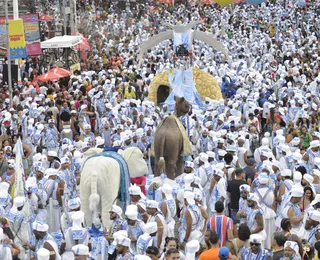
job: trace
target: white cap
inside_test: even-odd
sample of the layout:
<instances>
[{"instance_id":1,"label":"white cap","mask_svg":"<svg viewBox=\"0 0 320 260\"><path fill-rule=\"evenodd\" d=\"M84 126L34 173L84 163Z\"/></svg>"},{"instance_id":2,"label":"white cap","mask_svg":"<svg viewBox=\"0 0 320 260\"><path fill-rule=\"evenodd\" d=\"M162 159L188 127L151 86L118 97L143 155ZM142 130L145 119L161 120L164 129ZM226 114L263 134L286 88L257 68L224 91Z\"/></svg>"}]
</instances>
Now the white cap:
<instances>
[{"instance_id":1,"label":"white cap","mask_svg":"<svg viewBox=\"0 0 320 260\"><path fill-rule=\"evenodd\" d=\"M49 151L48 154L48 156L57 157L57 152L53 151Z\"/></svg>"},{"instance_id":2,"label":"white cap","mask_svg":"<svg viewBox=\"0 0 320 260\"><path fill-rule=\"evenodd\" d=\"M47 178L51 176L55 176L58 175L58 170L57 169L49 168L45 171L45 175Z\"/></svg>"},{"instance_id":3,"label":"white cap","mask_svg":"<svg viewBox=\"0 0 320 260\"><path fill-rule=\"evenodd\" d=\"M138 209L136 205L128 205L126 210L125 213L126 217L131 220L137 220L138 213Z\"/></svg>"},{"instance_id":4,"label":"white cap","mask_svg":"<svg viewBox=\"0 0 320 260\"><path fill-rule=\"evenodd\" d=\"M157 201L153 200L147 200L146 203L146 207L149 208L154 208L158 209L159 204L158 203Z\"/></svg>"},{"instance_id":5,"label":"white cap","mask_svg":"<svg viewBox=\"0 0 320 260\"><path fill-rule=\"evenodd\" d=\"M260 208L259 197L254 193L249 193L247 199L250 200L255 201Z\"/></svg>"},{"instance_id":6,"label":"white cap","mask_svg":"<svg viewBox=\"0 0 320 260\"><path fill-rule=\"evenodd\" d=\"M261 244L262 242L262 236L258 234L252 234L251 236L250 234L249 242L252 243L256 243Z\"/></svg>"},{"instance_id":7,"label":"white cap","mask_svg":"<svg viewBox=\"0 0 320 260\"><path fill-rule=\"evenodd\" d=\"M23 206L25 202L25 197L20 196L13 199L15 200L13 202L14 206L18 208Z\"/></svg>"},{"instance_id":8,"label":"white cap","mask_svg":"<svg viewBox=\"0 0 320 260\"><path fill-rule=\"evenodd\" d=\"M60 159L60 163L62 164L66 163L70 163L70 159L68 157L64 157Z\"/></svg>"},{"instance_id":9,"label":"white cap","mask_svg":"<svg viewBox=\"0 0 320 260\"><path fill-rule=\"evenodd\" d=\"M72 247L72 252L75 254L73 255L90 256L89 249L89 247L83 244L79 244L77 245L76 245Z\"/></svg>"},{"instance_id":10,"label":"white cap","mask_svg":"<svg viewBox=\"0 0 320 260\"><path fill-rule=\"evenodd\" d=\"M123 212L121 208L122 207L120 207L117 205L112 205L111 213L112 212L113 212L117 214L120 218L122 218L122 214Z\"/></svg>"},{"instance_id":11,"label":"white cap","mask_svg":"<svg viewBox=\"0 0 320 260\"><path fill-rule=\"evenodd\" d=\"M48 225L43 222L38 221L34 221L36 222L33 222L32 226L33 230L34 230L42 232L47 232L49 227Z\"/></svg>"},{"instance_id":12,"label":"white cap","mask_svg":"<svg viewBox=\"0 0 320 260\"><path fill-rule=\"evenodd\" d=\"M290 169L286 169L281 171L281 176L290 176L291 178L292 174L292 173Z\"/></svg>"},{"instance_id":13,"label":"white cap","mask_svg":"<svg viewBox=\"0 0 320 260\"><path fill-rule=\"evenodd\" d=\"M50 258L50 251L44 248L40 248L36 253L37 255L37 259L40 260L49 260Z\"/></svg>"},{"instance_id":14,"label":"white cap","mask_svg":"<svg viewBox=\"0 0 320 260\"><path fill-rule=\"evenodd\" d=\"M194 167L194 163L189 161L185 161L185 167L195 168Z\"/></svg>"},{"instance_id":15,"label":"white cap","mask_svg":"<svg viewBox=\"0 0 320 260\"><path fill-rule=\"evenodd\" d=\"M133 186L129 187L129 194L132 195L140 195L141 197L141 189L140 187L136 185L131 185Z\"/></svg>"},{"instance_id":16,"label":"white cap","mask_svg":"<svg viewBox=\"0 0 320 260\"><path fill-rule=\"evenodd\" d=\"M68 208L72 210L72 209L76 209L80 207L81 205L81 201L79 197L75 197L77 198L73 198L68 201Z\"/></svg>"},{"instance_id":17,"label":"white cap","mask_svg":"<svg viewBox=\"0 0 320 260\"><path fill-rule=\"evenodd\" d=\"M158 229L157 224L156 222L150 222L146 224L144 230L146 231L144 232L148 234L152 234L156 232L157 232Z\"/></svg>"},{"instance_id":18,"label":"white cap","mask_svg":"<svg viewBox=\"0 0 320 260\"><path fill-rule=\"evenodd\" d=\"M250 192L250 186L247 184L243 184L239 186L240 193L242 191L244 191Z\"/></svg>"},{"instance_id":19,"label":"white cap","mask_svg":"<svg viewBox=\"0 0 320 260\"><path fill-rule=\"evenodd\" d=\"M319 147L320 145L320 141L318 140L314 140L310 142L310 148L312 148Z\"/></svg>"},{"instance_id":20,"label":"white cap","mask_svg":"<svg viewBox=\"0 0 320 260\"><path fill-rule=\"evenodd\" d=\"M294 186L293 188L292 186L291 193L291 197L303 197L304 193L304 189L300 186Z\"/></svg>"},{"instance_id":21,"label":"white cap","mask_svg":"<svg viewBox=\"0 0 320 260\"><path fill-rule=\"evenodd\" d=\"M195 254L199 251L200 247L199 241L197 240L193 240L189 242L186 245L186 255L185 260L194 260L195 258Z\"/></svg>"},{"instance_id":22,"label":"white cap","mask_svg":"<svg viewBox=\"0 0 320 260\"><path fill-rule=\"evenodd\" d=\"M304 181L305 180L310 184L312 184L314 179L310 174L304 174L303 177Z\"/></svg>"},{"instance_id":23,"label":"white cap","mask_svg":"<svg viewBox=\"0 0 320 260\"><path fill-rule=\"evenodd\" d=\"M316 210L312 210L310 213L309 218L315 221L320 222L320 211Z\"/></svg>"},{"instance_id":24,"label":"white cap","mask_svg":"<svg viewBox=\"0 0 320 260\"><path fill-rule=\"evenodd\" d=\"M119 239L117 244L128 247L130 247L131 239L130 239L126 237L123 237L119 238Z\"/></svg>"},{"instance_id":25,"label":"white cap","mask_svg":"<svg viewBox=\"0 0 320 260\"><path fill-rule=\"evenodd\" d=\"M286 248L290 248L294 251L296 252L294 253L298 254L299 250L299 247L297 243L293 241L286 241L284 245L284 249Z\"/></svg>"}]
</instances>

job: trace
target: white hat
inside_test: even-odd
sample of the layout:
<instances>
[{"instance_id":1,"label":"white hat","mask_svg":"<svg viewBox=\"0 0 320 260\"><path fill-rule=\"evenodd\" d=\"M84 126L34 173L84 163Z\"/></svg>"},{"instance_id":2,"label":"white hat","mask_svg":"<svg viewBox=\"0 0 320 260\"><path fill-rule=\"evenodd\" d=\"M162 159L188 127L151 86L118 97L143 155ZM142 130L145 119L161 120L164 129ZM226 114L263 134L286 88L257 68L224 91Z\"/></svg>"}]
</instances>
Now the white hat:
<instances>
[{"instance_id":1,"label":"white hat","mask_svg":"<svg viewBox=\"0 0 320 260\"><path fill-rule=\"evenodd\" d=\"M168 184L163 184L162 188L162 192L164 193L167 200L171 199L173 198L172 193L172 187Z\"/></svg>"},{"instance_id":2,"label":"white hat","mask_svg":"<svg viewBox=\"0 0 320 260\"><path fill-rule=\"evenodd\" d=\"M112 205L111 213L112 212L113 212L117 214L120 218L122 218L122 214L123 212L121 208L122 207L120 207L117 205Z\"/></svg>"},{"instance_id":3,"label":"white hat","mask_svg":"<svg viewBox=\"0 0 320 260\"><path fill-rule=\"evenodd\" d=\"M189 161L185 161L185 167L195 168L194 167L194 163Z\"/></svg>"},{"instance_id":4,"label":"white hat","mask_svg":"<svg viewBox=\"0 0 320 260\"><path fill-rule=\"evenodd\" d=\"M295 160L299 162L302 160L302 156L301 153L297 152L294 152L292 155L293 160Z\"/></svg>"},{"instance_id":5,"label":"white hat","mask_svg":"<svg viewBox=\"0 0 320 260\"><path fill-rule=\"evenodd\" d=\"M320 211L316 210L312 210L310 213L309 218L315 221L320 222Z\"/></svg>"},{"instance_id":6,"label":"white hat","mask_svg":"<svg viewBox=\"0 0 320 260\"><path fill-rule=\"evenodd\" d=\"M243 184L239 186L240 193L242 191L244 191L250 192L250 186L247 184Z\"/></svg>"},{"instance_id":7,"label":"white hat","mask_svg":"<svg viewBox=\"0 0 320 260\"><path fill-rule=\"evenodd\" d=\"M297 171L296 170L293 174L293 180L296 182L300 182L302 180L302 176L301 172Z\"/></svg>"},{"instance_id":8,"label":"white hat","mask_svg":"<svg viewBox=\"0 0 320 260\"><path fill-rule=\"evenodd\" d=\"M60 159L60 163L62 164L66 163L70 163L70 159L68 157L64 157Z\"/></svg>"},{"instance_id":9,"label":"white hat","mask_svg":"<svg viewBox=\"0 0 320 260\"><path fill-rule=\"evenodd\" d=\"M250 200L255 201L260 208L259 197L254 193L249 193L247 199Z\"/></svg>"},{"instance_id":10,"label":"white hat","mask_svg":"<svg viewBox=\"0 0 320 260\"><path fill-rule=\"evenodd\" d=\"M258 234L253 234L251 235L250 236L249 241L250 243L254 243L261 244L262 242L262 236Z\"/></svg>"},{"instance_id":11,"label":"white hat","mask_svg":"<svg viewBox=\"0 0 320 260\"><path fill-rule=\"evenodd\" d=\"M132 195L140 195L141 197L141 189L140 187L136 185L131 185L133 186L129 187L129 194Z\"/></svg>"},{"instance_id":12,"label":"white hat","mask_svg":"<svg viewBox=\"0 0 320 260\"><path fill-rule=\"evenodd\" d=\"M304 174L303 177L304 181L305 180L310 184L312 184L314 179L310 174Z\"/></svg>"},{"instance_id":13,"label":"white hat","mask_svg":"<svg viewBox=\"0 0 320 260\"><path fill-rule=\"evenodd\" d=\"M310 148L315 148L320 146L320 141L318 140L314 140L310 142Z\"/></svg>"},{"instance_id":14,"label":"white hat","mask_svg":"<svg viewBox=\"0 0 320 260\"><path fill-rule=\"evenodd\" d=\"M80 109L83 110L87 108L87 105L83 104L84 105L81 105Z\"/></svg>"},{"instance_id":15,"label":"white hat","mask_svg":"<svg viewBox=\"0 0 320 260\"><path fill-rule=\"evenodd\" d=\"M46 178L51 177L49 176L54 176L58 175L58 170L57 169L49 168L45 171L45 174Z\"/></svg>"},{"instance_id":16,"label":"white hat","mask_svg":"<svg viewBox=\"0 0 320 260\"><path fill-rule=\"evenodd\" d=\"M264 137L263 139L262 137L262 146L269 146L269 139Z\"/></svg>"},{"instance_id":17,"label":"white hat","mask_svg":"<svg viewBox=\"0 0 320 260\"><path fill-rule=\"evenodd\" d=\"M281 176L290 176L291 178L292 174L292 173L290 169L286 169L281 171Z\"/></svg>"},{"instance_id":18,"label":"white hat","mask_svg":"<svg viewBox=\"0 0 320 260\"><path fill-rule=\"evenodd\" d=\"M103 145L104 145L105 141L102 137L98 136L95 138L96 143L96 147Z\"/></svg>"},{"instance_id":19,"label":"white hat","mask_svg":"<svg viewBox=\"0 0 320 260\"><path fill-rule=\"evenodd\" d=\"M193 240L189 242L186 245L186 253L185 260L194 260L195 258L195 254L199 251L200 247L200 244L198 240Z\"/></svg>"},{"instance_id":20,"label":"white hat","mask_svg":"<svg viewBox=\"0 0 320 260\"><path fill-rule=\"evenodd\" d=\"M184 194L184 199L186 199L189 205L194 205L195 203L194 196L193 192L189 191L185 191Z\"/></svg>"},{"instance_id":21,"label":"white hat","mask_svg":"<svg viewBox=\"0 0 320 260\"><path fill-rule=\"evenodd\" d=\"M294 251L296 252L294 253L298 254L299 250L299 247L297 243L293 241L286 241L284 245L284 249L289 247L290 248Z\"/></svg>"},{"instance_id":22,"label":"white hat","mask_svg":"<svg viewBox=\"0 0 320 260\"><path fill-rule=\"evenodd\" d=\"M90 256L89 249L89 247L83 244L80 244L76 245L72 247L72 251L74 254L75 255Z\"/></svg>"},{"instance_id":23,"label":"white hat","mask_svg":"<svg viewBox=\"0 0 320 260\"><path fill-rule=\"evenodd\" d=\"M158 228L157 226L157 222L150 222L146 224L144 229L145 233L149 234L153 234L153 233L157 232Z\"/></svg>"},{"instance_id":24,"label":"white hat","mask_svg":"<svg viewBox=\"0 0 320 260\"><path fill-rule=\"evenodd\" d=\"M215 158L215 153L213 151L209 151L207 152L208 158Z\"/></svg>"},{"instance_id":25,"label":"white hat","mask_svg":"<svg viewBox=\"0 0 320 260\"><path fill-rule=\"evenodd\" d=\"M318 194L314 197L316 198L312 201L310 205L312 206L318 203L319 201L320 203L320 194Z\"/></svg>"},{"instance_id":26,"label":"white hat","mask_svg":"<svg viewBox=\"0 0 320 260\"><path fill-rule=\"evenodd\" d=\"M128 205L126 210L125 213L126 217L131 220L137 220L138 213L138 209L136 205Z\"/></svg>"},{"instance_id":27,"label":"white hat","mask_svg":"<svg viewBox=\"0 0 320 260\"><path fill-rule=\"evenodd\" d=\"M268 174L264 172L261 172L259 175L258 180L260 184L267 184L269 180Z\"/></svg>"},{"instance_id":28,"label":"white hat","mask_svg":"<svg viewBox=\"0 0 320 260\"><path fill-rule=\"evenodd\" d=\"M293 186L291 190L291 197L303 197L304 193L304 189L300 186Z\"/></svg>"},{"instance_id":29,"label":"white hat","mask_svg":"<svg viewBox=\"0 0 320 260\"><path fill-rule=\"evenodd\" d=\"M20 196L13 199L15 200L13 202L14 206L18 208L23 206L25 202L25 197Z\"/></svg>"},{"instance_id":30,"label":"white hat","mask_svg":"<svg viewBox=\"0 0 320 260\"><path fill-rule=\"evenodd\" d=\"M315 157L314 160L314 164L317 164L315 165L320 166L320 157Z\"/></svg>"},{"instance_id":31,"label":"white hat","mask_svg":"<svg viewBox=\"0 0 320 260\"><path fill-rule=\"evenodd\" d=\"M53 151L49 151L48 154L48 156L57 157L57 152Z\"/></svg>"},{"instance_id":32,"label":"white hat","mask_svg":"<svg viewBox=\"0 0 320 260\"><path fill-rule=\"evenodd\" d=\"M128 247L130 247L131 239L130 239L126 237L123 237L119 238L119 239L117 244Z\"/></svg>"},{"instance_id":33,"label":"white hat","mask_svg":"<svg viewBox=\"0 0 320 260\"><path fill-rule=\"evenodd\" d=\"M49 260L50 258L50 251L44 248L40 248L36 253L37 255L37 259L40 260Z\"/></svg>"},{"instance_id":34,"label":"white hat","mask_svg":"<svg viewBox=\"0 0 320 260\"><path fill-rule=\"evenodd\" d=\"M42 232L47 232L49 227L48 225L43 222L38 221L34 221L36 222L33 222L32 226L33 230L34 230Z\"/></svg>"},{"instance_id":35,"label":"white hat","mask_svg":"<svg viewBox=\"0 0 320 260\"><path fill-rule=\"evenodd\" d=\"M228 153L224 150L220 149L218 151L218 156L221 156L222 157L226 155Z\"/></svg>"},{"instance_id":36,"label":"white hat","mask_svg":"<svg viewBox=\"0 0 320 260\"><path fill-rule=\"evenodd\" d=\"M121 140L117 140L113 142L113 146L111 147L118 147L122 145L122 141Z\"/></svg>"},{"instance_id":37,"label":"white hat","mask_svg":"<svg viewBox=\"0 0 320 260\"><path fill-rule=\"evenodd\" d=\"M79 197L75 197L77 198L73 198L68 201L68 208L72 210L75 209L79 208L81 205L81 201Z\"/></svg>"},{"instance_id":38,"label":"white hat","mask_svg":"<svg viewBox=\"0 0 320 260\"><path fill-rule=\"evenodd\" d=\"M158 209L159 205L157 201L153 200L147 200L146 203L146 207L149 208L154 208Z\"/></svg>"},{"instance_id":39,"label":"white hat","mask_svg":"<svg viewBox=\"0 0 320 260\"><path fill-rule=\"evenodd\" d=\"M121 237L128 237L128 232L125 230L120 230L116 232L113 234L114 241L115 240L116 240Z\"/></svg>"}]
</instances>

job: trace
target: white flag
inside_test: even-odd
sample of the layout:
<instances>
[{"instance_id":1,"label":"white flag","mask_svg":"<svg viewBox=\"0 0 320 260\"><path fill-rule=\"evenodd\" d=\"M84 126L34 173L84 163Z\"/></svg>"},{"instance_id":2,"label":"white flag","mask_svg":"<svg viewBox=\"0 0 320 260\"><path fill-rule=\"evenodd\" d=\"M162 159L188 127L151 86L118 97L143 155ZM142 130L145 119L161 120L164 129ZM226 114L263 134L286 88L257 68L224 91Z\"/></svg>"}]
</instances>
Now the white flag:
<instances>
[{"instance_id":1,"label":"white flag","mask_svg":"<svg viewBox=\"0 0 320 260\"><path fill-rule=\"evenodd\" d=\"M24 196L24 170L22 158L23 156L23 149L21 139L19 138L15 146L15 151L16 157L15 164L16 162L15 171L15 179L13 193L13 198L17 197L18 196Z\"/></svg>"}]
</instances>

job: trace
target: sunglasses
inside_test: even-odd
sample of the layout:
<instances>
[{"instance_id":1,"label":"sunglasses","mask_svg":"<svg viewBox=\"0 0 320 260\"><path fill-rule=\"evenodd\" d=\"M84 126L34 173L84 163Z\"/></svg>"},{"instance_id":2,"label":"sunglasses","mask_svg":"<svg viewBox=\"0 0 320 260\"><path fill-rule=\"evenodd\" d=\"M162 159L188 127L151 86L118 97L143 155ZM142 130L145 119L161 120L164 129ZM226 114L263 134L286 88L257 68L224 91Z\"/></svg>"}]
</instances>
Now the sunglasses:
<instances>
[{"instance_id":1,"label":"sunglasses","mask_svg":"<svg viewBox=\"0 0 320 260\"><path fill-rule=\"evenodd\" d=\"M251 241L250 245L253 246L258 246L256 247L260 246L260 243L252 243Z\"/></svg>"}]
</instances>

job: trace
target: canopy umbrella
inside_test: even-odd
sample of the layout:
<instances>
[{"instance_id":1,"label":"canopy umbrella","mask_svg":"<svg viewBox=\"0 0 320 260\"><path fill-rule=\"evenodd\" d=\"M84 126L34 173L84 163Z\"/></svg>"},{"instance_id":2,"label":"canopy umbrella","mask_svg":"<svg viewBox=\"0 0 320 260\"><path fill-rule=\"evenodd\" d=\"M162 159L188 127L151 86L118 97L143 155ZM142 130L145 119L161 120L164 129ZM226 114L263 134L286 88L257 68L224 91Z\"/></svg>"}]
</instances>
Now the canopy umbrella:
<instances>
[{"instance_id":1,"label":"canopy umbrella","mask_svg":"<svg viewBox=\"0 0 320 260\"><path fill-rule=\"evenodd\" d=\"M212 0L202 0L202 4L205 5L209 5L214 4L214 1Z\"/></svg>"},{"instance_id":2,"label":"canopy umbrella","mask_svg":"<svg viewBox=\"0 0 320 260\"><path fill-rule=\"evenodd\" d=\"M52 21L54 18L48 15L44 14L42 14L39 18L40 21Z\"/></svg>"},{"instance_id":3,"label":"canopy umbrella","mask_svg":"<svg viewBox=\"0 0 320 260\"><path fill-rule=\"evenodd\" d=\"M90 50L91 48L87 38L85 38L83 34L74 32L71 34L74 36L81 36L83 38L81 43L75 46L75 48L77 51L81 51Z\"/></svg>"},{"instance_id":4,"label":"canopy umbrella","mask_svg":"<svg viewBox=\"0 0 320 260\"><path fill-rule=\"evenodd\" d=\"M67 77L72 75L72 73L71 72L65 69L61 68L54 68L50 70L49 69L48 73L52 73L51 72L57 75L62 75L60 76Z\"/></svg>"},{"instance_id":5,"label":"canopy umbrella","mask_svg":"<svg viewBox=\"0 0 320 260\"><path fill-rule=\"evenodd\" d=\"M59 74L56 74L52 72L48 72L44 74L38 77L37 80L42 82L55 81L59 80L61 78L67 77Z\"/></svg>"},{"instance_id":6,"label":"canopy umbrella","mask_svg":"<svg viewBox=\"0 0 320 260\"><path fill-rule=\"evenodd\" d=\"M158 2L160 3L167 4L172 4L172 0L159 0Z\"/></svg>"}]
</instances>

